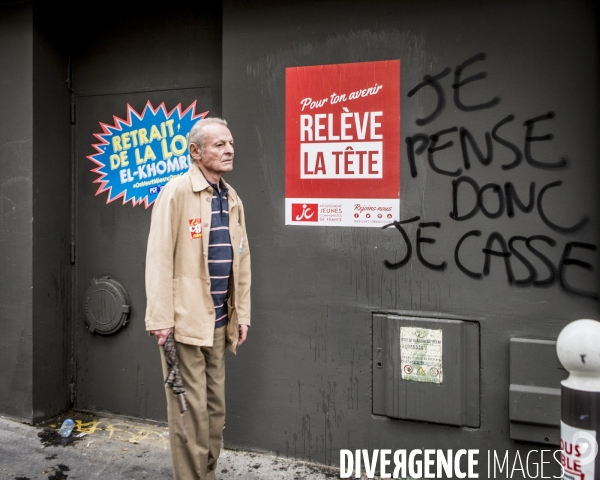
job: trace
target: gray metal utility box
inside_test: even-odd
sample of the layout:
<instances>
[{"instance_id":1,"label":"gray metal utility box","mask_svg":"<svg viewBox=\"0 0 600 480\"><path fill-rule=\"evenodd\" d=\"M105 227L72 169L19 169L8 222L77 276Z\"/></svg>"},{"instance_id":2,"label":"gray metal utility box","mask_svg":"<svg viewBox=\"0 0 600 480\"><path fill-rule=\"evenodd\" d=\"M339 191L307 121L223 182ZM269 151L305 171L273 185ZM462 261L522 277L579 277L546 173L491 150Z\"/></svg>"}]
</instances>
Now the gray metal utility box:
<instances>
[{"instance_id":1,"label":"gray metal utility box","mask_svg":"<svg viewBox=\"0 0 600 480\"><path fill-rule=\"evenodd\" d=\"M479 322L456 319L409 316L377 313L373 315L373 414L397 418L460 426L480 427L480 397Z\"/></svg>"}]
</instances>

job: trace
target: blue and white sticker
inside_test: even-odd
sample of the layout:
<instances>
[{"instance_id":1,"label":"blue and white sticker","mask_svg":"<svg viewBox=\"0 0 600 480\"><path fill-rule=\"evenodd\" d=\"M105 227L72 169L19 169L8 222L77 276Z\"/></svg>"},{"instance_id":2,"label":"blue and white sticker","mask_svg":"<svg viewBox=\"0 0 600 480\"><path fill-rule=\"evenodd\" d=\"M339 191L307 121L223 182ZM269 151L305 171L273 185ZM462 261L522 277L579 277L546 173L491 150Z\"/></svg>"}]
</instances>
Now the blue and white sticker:
<instances>
[{"instance_id":1,"label":"blue and white sticker","mask_svg":"<svg viewBox=\"0 0 600 480\"><path fill-rule=\"evenodd\" d=\"M99 176L94 182L100 185L95 195L107 192L106 204L121 198L123 204L131 201L133 206L143 204L147 208L154 202L163 186L171 179L183 174L188 170L190 161L187 152L189 131L195 122L205 117L208 112L195 114L196 101L182 111L181 103L168 113L163 102L155 109L149 100L140 115L128 103L126 120L115 116L113 125L100 122L102 133L93 134L100 142L91 146L98 152L87 157L97 166L91 170Z\"/></svg>"}]
</instances>

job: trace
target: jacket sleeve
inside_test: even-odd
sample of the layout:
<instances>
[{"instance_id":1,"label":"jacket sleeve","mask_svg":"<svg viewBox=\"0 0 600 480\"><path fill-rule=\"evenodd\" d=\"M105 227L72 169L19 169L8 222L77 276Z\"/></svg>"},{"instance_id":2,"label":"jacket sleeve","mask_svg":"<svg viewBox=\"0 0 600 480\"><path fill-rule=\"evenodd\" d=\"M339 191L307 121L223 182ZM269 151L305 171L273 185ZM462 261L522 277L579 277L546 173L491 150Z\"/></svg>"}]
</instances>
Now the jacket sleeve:
<instances>
[{"instance_id":1,"label":"jacket sleeve","mask_svg":"<svg viewBox=\"0 0 600 480\"><path fill-rule=\"evenodd\" d=\"M246 230L245 218L243 205L238 196L240 211L240 215L239 219L244 241L242 251L240 258L239 271L239 278L237 287L238 293L238 303L236 307L237 313L237 320L239 325L250 325L250 317L251 303L250 299L251 279L251 273L250 252L248 238Z\"/></svg>"},{"instance_id":2,"label":"jacket sleeve","mask_svg":"<svg viewBox=\"0 0 600 480\"><path fill-rule=\"evenodd\" d=\"M154 205L151 217L151 222L146 255L145 275L146 297L147 301L145 318L146 330L159 330L174 327L174 299L173 295L174 251L177 238L177 201L168 185L160 193Z\"/></svg>"}]
</instances>

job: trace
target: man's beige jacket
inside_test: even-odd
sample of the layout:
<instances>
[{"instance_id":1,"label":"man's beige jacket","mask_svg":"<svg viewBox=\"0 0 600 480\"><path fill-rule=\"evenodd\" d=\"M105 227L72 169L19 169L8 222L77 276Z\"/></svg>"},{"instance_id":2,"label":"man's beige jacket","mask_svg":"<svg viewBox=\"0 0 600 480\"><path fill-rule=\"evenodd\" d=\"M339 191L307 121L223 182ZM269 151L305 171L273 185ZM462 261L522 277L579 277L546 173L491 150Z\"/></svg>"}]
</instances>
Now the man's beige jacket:
<instances>
[{"instance_id":1,"label":"man's beige jacket","mask_svg":"<svg viewBox=\"0 0 600 480\"><path fill-rule=\"evenodd\" d=\"M147 249L145 278L147 302L145 321L147 331L174 328L175 341L198 346L212 346L215 326L214 304L210 292L210 276L208 266L208 252L213 190L197 166L193 163L187 173L169 181L160 193L153 208ZM229 226L233 255L232 274L229 281L227 340L228 348L235 353L238 337L238 324L250 325L250 257L242 202L233 188L225 184L228 189Z\"/></svg>"}]
</instances>

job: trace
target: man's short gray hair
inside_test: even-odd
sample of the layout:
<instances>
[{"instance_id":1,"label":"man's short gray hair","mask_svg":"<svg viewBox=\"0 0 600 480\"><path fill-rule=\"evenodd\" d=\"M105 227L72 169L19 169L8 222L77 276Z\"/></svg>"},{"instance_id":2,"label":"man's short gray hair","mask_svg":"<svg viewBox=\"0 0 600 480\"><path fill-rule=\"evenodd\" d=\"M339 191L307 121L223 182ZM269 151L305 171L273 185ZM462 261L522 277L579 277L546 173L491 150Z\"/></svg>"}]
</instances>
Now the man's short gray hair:
<instances>
[{"instance_id":1,"label":"man's short gray hair","mask_svg":"<svg viewBox=\"0 0 600 480\"><path fill-rule=\"evenodd\" d=\"M211 124L219 124L227 127L227 121L221 118L217 117L208 117L199 120L194 124L189 133L188 140L188 145L193 143L200 147L201 152L204 152L206 136L207 136L205 129L205 127Z\"/></svg>"}]
</instances>

